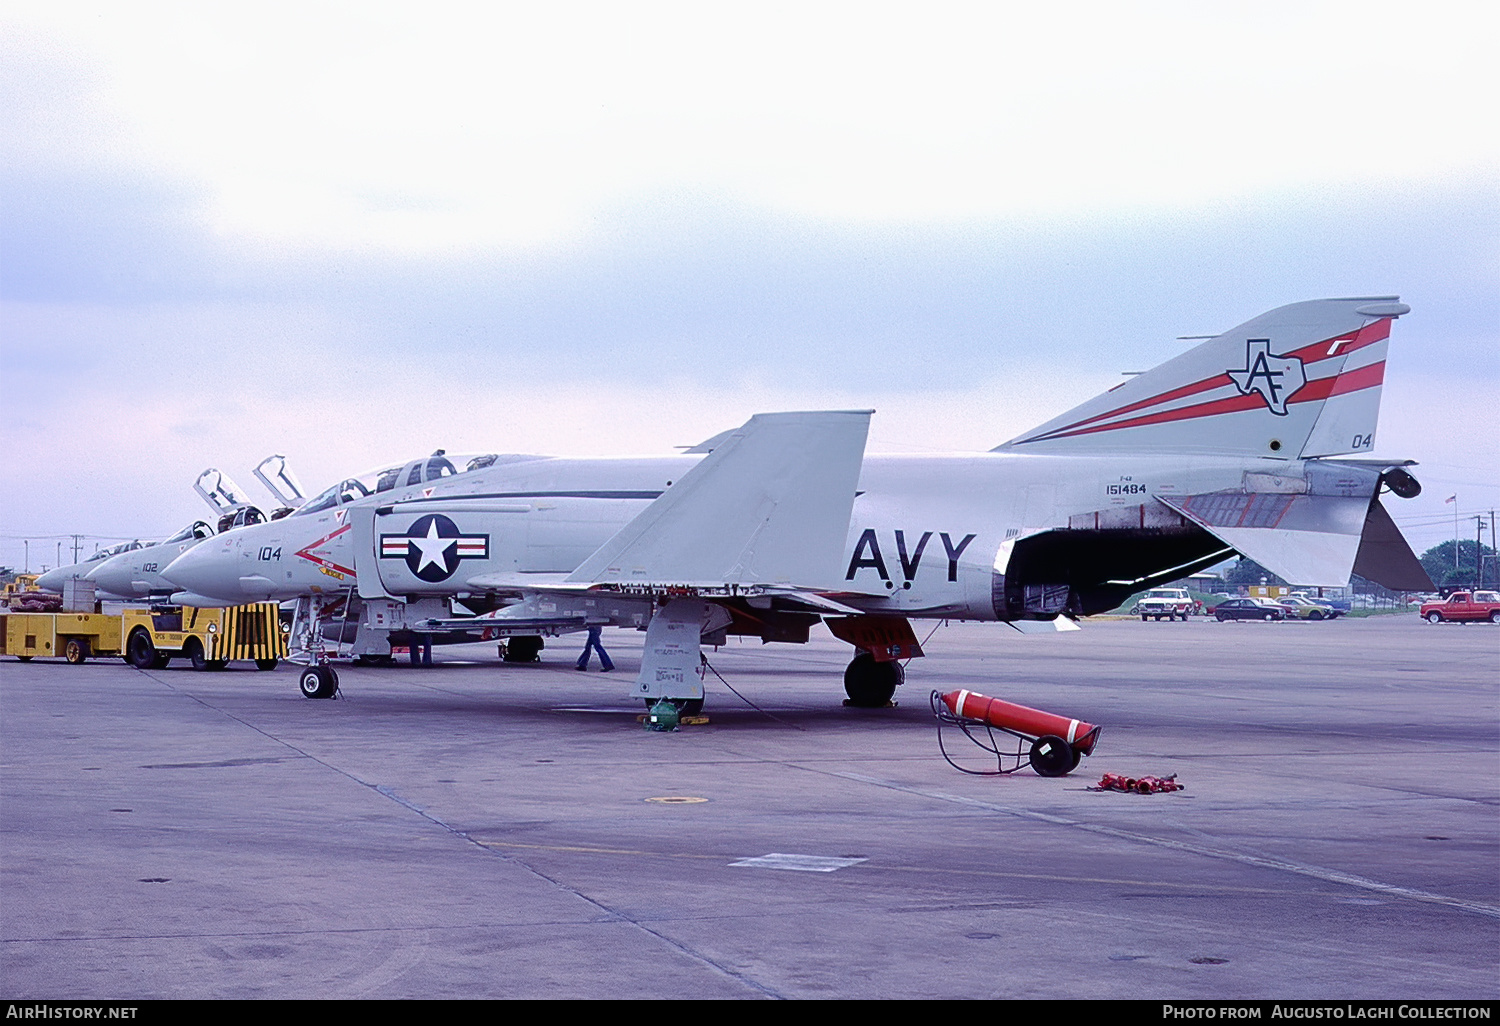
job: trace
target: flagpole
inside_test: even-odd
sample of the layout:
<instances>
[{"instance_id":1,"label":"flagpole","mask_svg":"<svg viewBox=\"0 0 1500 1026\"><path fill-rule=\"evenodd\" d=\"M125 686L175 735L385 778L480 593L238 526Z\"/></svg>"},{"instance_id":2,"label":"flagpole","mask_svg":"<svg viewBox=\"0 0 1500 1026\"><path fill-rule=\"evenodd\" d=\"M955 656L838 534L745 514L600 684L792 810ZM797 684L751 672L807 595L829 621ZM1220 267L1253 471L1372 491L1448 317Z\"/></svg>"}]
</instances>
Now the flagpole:
<instances>
[{"instance_id":1,"label":"flagpole","mask_svg":"<svg viewBox=\"0 0 1500 1026\"><path fill-rule=\"evenodd\" d=\"M1454 504L1454 561L1455 579L1460 572L1459 549L1458 506L1456 500L1457 498L1456 493L1444 500L1445 504Z\"/></svg>"}]
</instances>

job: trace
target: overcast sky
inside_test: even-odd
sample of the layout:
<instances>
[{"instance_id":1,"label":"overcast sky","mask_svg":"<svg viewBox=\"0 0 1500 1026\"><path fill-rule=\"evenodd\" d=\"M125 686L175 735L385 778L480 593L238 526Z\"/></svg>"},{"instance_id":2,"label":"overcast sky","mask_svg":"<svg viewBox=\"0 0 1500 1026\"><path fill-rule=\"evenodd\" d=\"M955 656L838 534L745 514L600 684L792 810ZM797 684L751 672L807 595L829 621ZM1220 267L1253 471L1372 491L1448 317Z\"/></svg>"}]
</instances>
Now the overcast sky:
<instances>
[{"instance_id":1,"label":"overcast sky","mask_svg":"<svg viewBox=\"0 0 1500 1026\"><path fill-rule=\"evenodd\" d=\"M162 536L207 512L189 486L211 464L263 499L249 469L271 451L285 454L307 486L435 449L590 453L668 453L770 409L876 407L871 450L987 449L1182 350L1175 336L1217 333L1280 304L1327 296L1399 294L1414 308L1393 330L1377 454L1419 460L1420 499L1387 501L1418 551L1453 534L1453 518L1500 506L1500 88L1493 3L1289 4L328 4L0 3L0 450L9 455L11 484L0 493L0 564L54 565L58 536Z\"/></svg>"}]
</instances>

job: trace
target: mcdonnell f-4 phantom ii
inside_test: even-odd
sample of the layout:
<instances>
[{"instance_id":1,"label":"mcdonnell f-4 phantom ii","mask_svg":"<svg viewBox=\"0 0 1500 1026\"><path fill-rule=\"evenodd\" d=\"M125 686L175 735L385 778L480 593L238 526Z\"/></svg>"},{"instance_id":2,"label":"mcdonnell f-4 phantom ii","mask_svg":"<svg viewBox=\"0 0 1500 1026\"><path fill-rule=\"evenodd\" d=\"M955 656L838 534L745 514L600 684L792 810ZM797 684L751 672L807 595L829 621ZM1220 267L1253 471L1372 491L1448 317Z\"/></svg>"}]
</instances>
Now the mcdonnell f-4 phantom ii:
<instances>
[{"instance_id":1,"label":"mcdonnell f-4 phantom ii","mask_svg":"<svg viewBox=\"0 0 1500 1026\"><path fill-rule=\"evenodd\" d=\"M1409 498L1421 490L1405 462L1370 459L1392 321L1410 310L1394 296L1308 301L1278 308L1225 332L988 452L938 455L864 455L870 411L763 414L682 454L661 457L580 459L511 455L456 461L442 453L337 484L281 521L245 527L191 549L165 571L180 587L230 603L357 591L371 621L431 632L455 629L454 599L501 636L527 637L608 625L646 629L646 645L634 697L701 702L700 645L735 634L802 643L819 620L856 650L843 679L852 705L884 706L903 677L902 661L921 655L912 619L990 620L1025 629L1073 629L1075 619L1112 609L1136 591L1189 575L1238 553L1298 585L1344 586L1352 572L1392 588L1426 588L1428 579L1378 498L1384 490ZM326 697L337 687L330 669L314 665L301 675L304 695Z\"/></svg>"}]
</instances>

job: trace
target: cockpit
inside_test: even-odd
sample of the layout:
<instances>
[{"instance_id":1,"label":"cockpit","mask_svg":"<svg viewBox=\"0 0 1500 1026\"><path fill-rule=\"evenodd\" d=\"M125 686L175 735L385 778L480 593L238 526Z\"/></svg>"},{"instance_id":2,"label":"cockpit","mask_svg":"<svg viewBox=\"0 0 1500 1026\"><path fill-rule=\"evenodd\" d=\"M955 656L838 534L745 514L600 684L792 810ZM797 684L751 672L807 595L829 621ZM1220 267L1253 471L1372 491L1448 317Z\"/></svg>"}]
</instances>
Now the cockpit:
<instances>
[{"instance_id":1,"label":"cockpit","mask_svg":"<svg viewBox=\"0 0 1500 1026\"><path fill-rule=\"evenodd\" d=\"M100 561L122 553L144 548L147 543L137 539L114 546L107 549L100 550L87 558L84 562L91 562Z\"/></svg>"},{"instance_id":2,"label":"cockpit","mask_svg":"<svg viewBox=\"0 0 1500 1026\"><path fill-rule=\"evenodd\" d=\"M493 465L501 458L494 454L449 457L445 450L439 449L429 456L346 479L307 501L292 516L300 516L320 512L373 495L438 482Z\"/></svg>"},{"instance_id":3,"label":"cockpit","mask_svg":"<svg viewBox=\"0 0 1500 1026\"><path fill-rule=\"evenodd\" d=\"M447 459L444 450L439 450L431 456L424 459L415 460L399 468L388 468L379 475L376 488L377 492L389 491L399 486L414 486L448 477L456 476L459 472L451 461Z\"/></svg>"},{"instance_id":4,"label":"cockpit","mask_svg":"<svg viewBox=\"0 0 1500 1026\"><path fill-rule=\"evenodd\" d=\"M267 518L261 510L254 506L247 505L239 508L221 517L218 523L218 533L221 534L237 528L266 522Z\"/></svg>"},{"instance_id":5,"label":"cockpit","mask_svg":"<svg viewBox=\"0 0 1500 1026\"><path fill-rule=\"evenodd\" d=\"M210 525L202 521L196 521L164 540L163 544L171 544L194 540L202 540L213 536L214 532Z\"/></svg>"},{"instance_id":6,"label":"cockpit","mask_svg":"<svg viewBox=\"0 0 1500 1026\"><path fill-rule=\"evenodd\" d=\"M318 512L355 501L371 494L370 490L359 478L352 478L342 481L309 500L296 510L291 516L301 516Z\"/></svg>"}]
</instances>

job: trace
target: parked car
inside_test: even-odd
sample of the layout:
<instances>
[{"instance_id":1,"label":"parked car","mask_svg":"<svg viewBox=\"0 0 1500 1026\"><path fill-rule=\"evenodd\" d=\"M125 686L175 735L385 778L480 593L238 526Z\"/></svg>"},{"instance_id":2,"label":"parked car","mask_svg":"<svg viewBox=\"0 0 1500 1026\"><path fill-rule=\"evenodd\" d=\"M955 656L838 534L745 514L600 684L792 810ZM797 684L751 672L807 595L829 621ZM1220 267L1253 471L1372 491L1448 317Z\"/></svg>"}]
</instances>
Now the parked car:
<instances>
[{"instance_id":1,"label":"parked car","mask_svg":"<svg viewBox=\"0 0 1500 1026\"><path fill-rule=\"evenodd\" d=\"M1330 604L1303 596L1291 595L1279 599L1278 603L1291 607L1293 618L1317 621L1327 619L1333 619L1343 615L1343 611Z\"/></svg>"},{"instance_id":2,"label":"parked car","mask_svg":"<svg viewBox=\"0 0 1500 1026\"><path fill-rule=\"evenodd\" d=\"M1348 614L1352 608L1352 602L1346 598L1335 598L1314 594L1304 590L1293 592L1289 597L1297 597L1304 598L1324 606L1330 606L1342 614Z\"/></svg>"},{"instance_id":3,"label":"parked car","mask_svg":"<svg viewBox=\"0 0 1500 1026\"><path fill-rule=\"evenodd\" d=\"M1293 615L1292 608L1271 600L1255 597L1229 599L1218 604L1211 613L1221 622L1240 619L1273 621L1286 619Z\"/></svg>"},{"instance_id":4,"label":"parked car","mask_svg":"<svg viewBox=\"0 0 1500 1026\"><path fill-rule=\"evenodd\" d=\"M1500 593L1486 590L1472 592L1455 590L1445 601L1425 603L1420 607L1420 615L1433 624L1445 621L1463 622L1487 620L1492 623L1500 623Z\"/></svg>"},{"instance_id":5,"label":"parked car","mask_svg":"<svg viewBox=\"0 0 1500 1026\"><path fill-rule=\"evenodd\" d=\"M1172 588L1159 588L1148 590L1131 611L1140 615L1142 622L1153 618L1157 620L1180 618L1186 621L1195 608L1195 603L1186 589Z\"/></svg>"}]
</instances>

